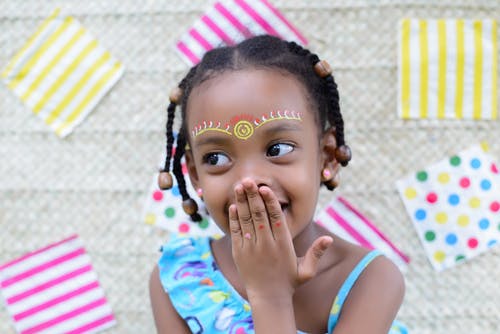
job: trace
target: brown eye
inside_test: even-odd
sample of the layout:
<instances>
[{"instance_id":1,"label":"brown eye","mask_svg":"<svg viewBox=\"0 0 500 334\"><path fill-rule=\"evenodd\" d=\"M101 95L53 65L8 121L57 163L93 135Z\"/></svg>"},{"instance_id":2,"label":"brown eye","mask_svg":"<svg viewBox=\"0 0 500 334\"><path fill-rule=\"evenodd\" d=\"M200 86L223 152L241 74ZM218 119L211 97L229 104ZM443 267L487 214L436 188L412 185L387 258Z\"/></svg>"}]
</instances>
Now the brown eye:
<instances>
[{"instance_id":1,"label":"brown eye","mask_svg":"<svg viewBox=\"0 0 500 334\"><path fill-rule=\"evenodd\" d=\"M207 153L203 158L203 162L209 165L216 166L220 166L228 163L229 159L225 154L221 153Z\"/></svg>"},{"instance_id":2,"label":"brown eye","mask_svg":"<svg viewBox=\"0 0 500 334\"><path fill-rule=\"evenodd\" d=\"M275 157L284 155L293 151L294 147L293 145L285 143L276 143L278 144L274 144L268 148L267 152L267 156Z\"/></svg>"}]
</instances>

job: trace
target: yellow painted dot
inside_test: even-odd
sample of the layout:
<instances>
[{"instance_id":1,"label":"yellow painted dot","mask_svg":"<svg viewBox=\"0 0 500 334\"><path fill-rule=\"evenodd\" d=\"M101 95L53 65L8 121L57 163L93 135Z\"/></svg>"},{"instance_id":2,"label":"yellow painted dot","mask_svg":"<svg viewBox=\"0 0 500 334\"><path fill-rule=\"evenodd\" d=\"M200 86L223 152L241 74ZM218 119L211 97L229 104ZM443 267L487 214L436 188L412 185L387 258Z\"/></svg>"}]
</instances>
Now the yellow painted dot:
<instances>
[{"instance_id":1,"label":"yellow painted dot","mask_svg":"<svg viewBox=\"0 0 500 334\"><path fill-rule=\"evenodd\" d=\"M246 311L250 311L251 309L250 305L249 305L245 303L243 306L244 310Z\"/></svg>"},{"instance_id":2,"label":"yellow painted dot","mask_svg":"<svg viewBox=\"0 0 500 334\"><path fill-rule=\"evenodd\" d=\"M439 183L443 184L447 184L450 180L450 175L448 173L444 172L438 175L438 179Z\"/></svg>"},{"instance_id":3,"label":"yellow painted dot","mask_svg":"<svg viewBox=\"0 0 500 334\"><path fill-rule=\"evenodd\" d=\"M441 263L445 260L446 256L446 254L442 251L436 251L433 256L435 261Z\"/></svg>"},{"instance_id":4,"label":"yellow painted dot","mask_svg":"<svg viewBox=\"0 0 500 334\"><path fill-rule=\"evenodd\" d=\"M447 214L444 212L438 212L435 217L436 222L438 222L440 224L445 224L447 222L448 218Z\"/></svg>"},{"instance_id":5,"label":"yellow painted dot","mask_svg":"<svg viewBox=\"0 0 500 334\"><path fill-rule=\"evenodd\" d=\"M457 224L462 227L466 227L470 222L470 219L468 215L460 215L457 220Z\"/></svg>"},{"instance_id":6,"label":"yellow painted dot","mask_svg":"<svg viewBox=\"0 0 500 334\"><path fill-rule=\"evenodd\" d=\"M487 142L486 141L482 141L480 144L482 149L484 152L488 152L489 150L489 146Z\"/></svg>"},{"instance_id":7,"label":"yellow painted dot","mask_svg":"<svg viewBox=\"0 0 500 334\"><path fill-rule=\"evenodd\" d=\"M410 187L405 190L405 197L408 199L414 199L417 195L417 193L415 189L411 187Z\"/></svg>"},{"instance_id":8,"label":"yellow painted dot","mask_svg":"<svg viewBox=\"0 0 500 334\"><path fill-rule=\"evenodd\" d=\"M154 214L150 213L148 214L146 214L145 219L145 223L150 225L154 225L156 222L156 216Z\"/></svg>"},{"instance_id":9,"label":"yellow painted dot","mask_svg":"<svg viewBox=\"0 0 500 334\"><path fill-rule=\"evenodd\" d=\"M469 201L469 206L472 208L476 208L480 207L481 202L479 198L476 197L472 197Z\"/></svg>"}]
</instances>

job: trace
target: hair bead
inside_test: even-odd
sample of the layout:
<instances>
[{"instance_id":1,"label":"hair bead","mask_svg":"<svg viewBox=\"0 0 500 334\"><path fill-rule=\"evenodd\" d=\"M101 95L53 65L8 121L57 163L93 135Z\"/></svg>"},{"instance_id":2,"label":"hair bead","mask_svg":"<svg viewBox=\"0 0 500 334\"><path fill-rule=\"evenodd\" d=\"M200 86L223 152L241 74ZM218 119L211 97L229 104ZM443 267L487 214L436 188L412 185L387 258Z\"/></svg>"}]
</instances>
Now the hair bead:
<instances>
[{"instance_id":1,"label":"hair bead","mask_svg":"<svg viewBox=\"0 0 500 334\"><path fill-rule=\"evenodd\" d=\"M158 178L158 185L161 190L167 190L172 188L173 184L173 180L172 176L169 172L165 171L163 171L159 173Z\"/></svg>"},{"instance_id":2,"label":"hair bead","mask_svg":"<svg viewBox=\"0 0 500 334\"><path fill-rule=\"evenodd\" d=\"M185 213L191 216L198 212L198 206L196 202L193 199L189 198L182 202L182 206Z\"/></svg>"},{"instance_id":3,"label":"hair bead","mask_svg":"<svg viewBox=\"0 0 500 334\"><path fill-rule=\"evenodd\" d=\"M170 92L169 97L170 102L177 104L179 104L181 100L183 92L181 88L180 87L176 87Z\"/></svg>"},{"instance_id":4,"label":"hair bead","mask_svg":"<svg viewBox=\"0 0 500 334\"><path fill-rule=\"evenodd\" d=\"M335 159L343 166L347 166L348 162L351 160L352 156L351 150L350 150L349 146L345 145L341 145L335 149Z\"/></svg>"},{"instance_id":5,"label":"hair bead","mask_svg":"<svg viewBox=\"0 0 500 334\"><path fill-rule=\"evenodd\" d=\"M316 74L322 78L324 78L332 74L332 69L328 62L324 60L321 60L315 64L314 67Z\"/></svg>"}]
</instances>

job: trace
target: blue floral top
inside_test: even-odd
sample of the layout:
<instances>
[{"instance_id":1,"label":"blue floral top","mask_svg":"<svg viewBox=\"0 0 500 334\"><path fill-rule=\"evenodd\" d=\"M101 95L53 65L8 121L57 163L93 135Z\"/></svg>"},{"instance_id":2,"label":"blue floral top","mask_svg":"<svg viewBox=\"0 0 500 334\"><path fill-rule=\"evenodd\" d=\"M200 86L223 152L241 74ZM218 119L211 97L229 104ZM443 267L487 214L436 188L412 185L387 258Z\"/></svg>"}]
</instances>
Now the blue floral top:
<instances>
[{"instance_id":1,"label":"blue floral top","mask_svg":"<svg viewBox=\"0 0 500 334\"><path fill-rule=\"evenodd\" d=\"M254 329L250 305L231 285L219 270L211 251L210 244L210 238L179 237L174 235L171 240L162 247L162 255L158 262L161 282L165 291L169 294L171 302L178 313L186 322L192 333L197 334L254 334ZM376 256L381 254L377 251L372 251L365 256L353 270L345 281L333 303L328 324L328 333L332 333L345 300L351 288L364 269ZM388 334L406 334L409 332L400 324L395 322Z\"/></svg>"}]
</instances>

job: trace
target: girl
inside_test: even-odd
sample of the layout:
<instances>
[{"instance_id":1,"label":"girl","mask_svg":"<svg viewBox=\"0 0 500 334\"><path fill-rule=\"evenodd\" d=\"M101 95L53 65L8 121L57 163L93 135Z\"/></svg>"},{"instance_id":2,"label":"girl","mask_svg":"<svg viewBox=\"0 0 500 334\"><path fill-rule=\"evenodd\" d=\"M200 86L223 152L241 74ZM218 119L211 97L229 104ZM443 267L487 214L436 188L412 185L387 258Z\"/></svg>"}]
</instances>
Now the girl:
<instances>
[{"instance_id":1,"label":"girl","mask_svg":"<svg viewBox=\"0 0 500 334\"><path fill-rule=\"evenodd\" d=\"M175 237L163 247L161 257L151 276L150 294L157 330L161 333L351 333L398 333L398 326L392 324L403 298L404 286L402 275L392 262L379 254L346 242L313 222L320 186L324 183L331 191L335 188L340 165L346 166L351 157L349 147L345 145L337 87L328 64L294 42L287 42L271 36L258 36L234 46L218 48L207 53L199 64L192 68L170 97L167 126L167 157L164 170L159 175L159 187L166 190L173 185L169 170L174 138L172 129L176 104L182 105L182 117L173 164L173 172L176 176L183 199L183 208L195 220L199 220L196 203L187 193L180 162L184 155L192 183L203 200L210 215L226 235L220 239Z\"/></svg>"}]
</instances>

